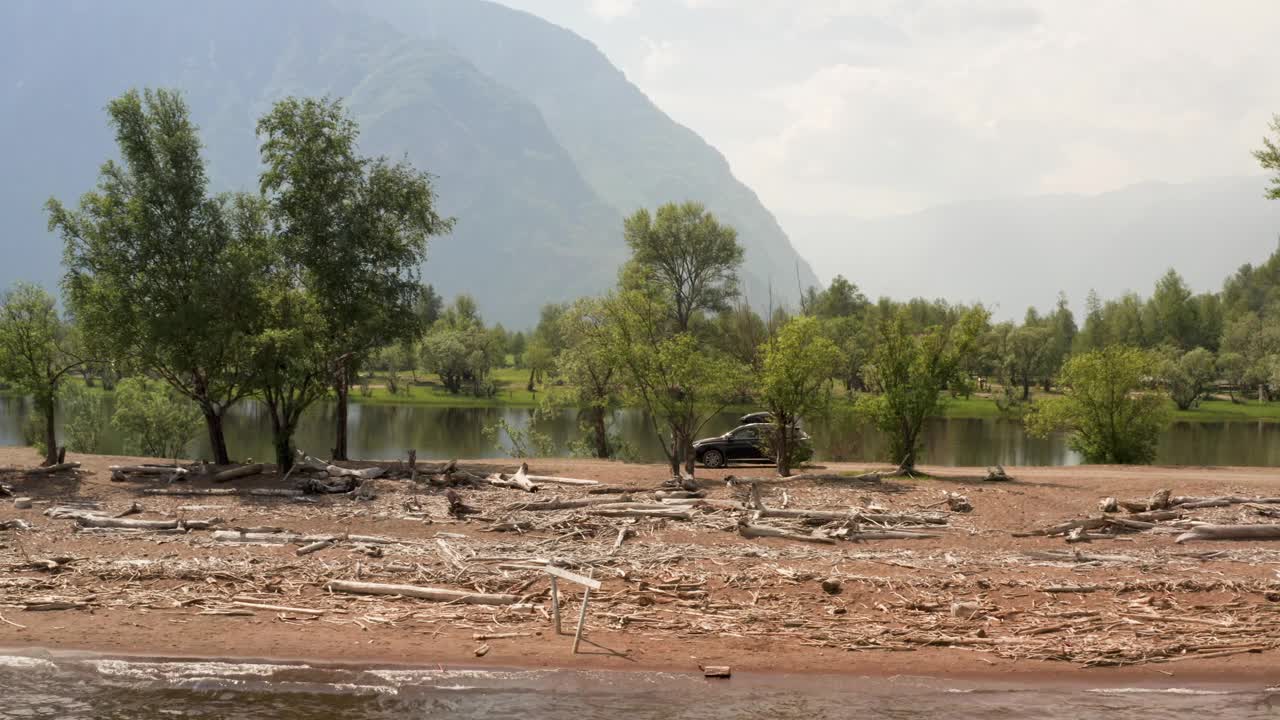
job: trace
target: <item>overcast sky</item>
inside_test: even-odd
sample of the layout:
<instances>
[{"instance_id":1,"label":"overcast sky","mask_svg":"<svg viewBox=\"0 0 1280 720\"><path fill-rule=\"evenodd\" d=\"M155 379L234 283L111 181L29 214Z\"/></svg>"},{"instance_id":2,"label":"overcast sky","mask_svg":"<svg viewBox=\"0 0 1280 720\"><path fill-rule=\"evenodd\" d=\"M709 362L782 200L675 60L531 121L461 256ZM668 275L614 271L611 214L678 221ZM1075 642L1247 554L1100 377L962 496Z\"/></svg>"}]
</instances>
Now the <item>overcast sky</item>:
<instances>
[{"instance_id":1,"label":"overcast sky","mask_svg":"<svg viewBox=\"0 0 1280 720\"><path fill-rule=\"evenodd\" d=\"M659 106L724 152L738 175L779 215L886 215L976 197L1062 192L1097 193L1146 180L1177 181L1260 172L1251 156L1272 114L1280 111L1280 0L500 0L569 28L594 42Z\"/></svg>"}]
</instances>

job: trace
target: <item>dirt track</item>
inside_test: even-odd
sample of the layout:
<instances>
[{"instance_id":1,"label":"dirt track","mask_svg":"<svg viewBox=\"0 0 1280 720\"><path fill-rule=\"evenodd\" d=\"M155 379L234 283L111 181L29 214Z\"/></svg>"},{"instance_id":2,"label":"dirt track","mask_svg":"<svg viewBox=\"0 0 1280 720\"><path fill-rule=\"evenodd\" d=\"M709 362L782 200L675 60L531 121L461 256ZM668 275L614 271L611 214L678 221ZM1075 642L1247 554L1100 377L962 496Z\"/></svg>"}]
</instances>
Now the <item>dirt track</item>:
<instances>
[{"instance_id":1,"label":"dirt track","mask_svg":"<svg viewBox=\"0 0 1280 720\"><path fill-rule=\"evenodd\" d=\"M493 487L456 489L479 519L453 520L441 488L395 479L376 480L376 500L335 494L309 498L163 497L142 494L160 481L111 482L107 466L138 460L85 456L81 473L40 479L10 470L0 480L37 502L30 511L0 505L0 520L23 518L33 530L0 532L0 647L46 647L143 654L327 659L350 662L691 670L706 663L739 669L954 675L1087 673L1127 681L1187 676L1273 681L1280 636L1280 542L1174 544L1172 527L1068 546L1061 537L1016 537L1012 535L1096 514L1099 497L1142 498L1163 487L1182 495L1280 496L1280 481L1273 470L1252 468L1010 468L1014 483L982 483L977 469L924 468L936 477L863 482L799 481L761 486L768 507L930 515L946 510L945 492L967 496L971 513L944 513L947 525L921 528L938 538L816 544L786 539L745 539L735 531L741 511L695 506L688 520L600 517L579 509L535 513L511 506L550 498L590 499L587 488L544 485L536 495ZM406 542L376 546L340 541L333 547L299 558L295 544L216 543L208 530L179 533L89 530L41 514L65 502L91 502L108 515L141 503L140 519L219 519L223 528L272 527L314 535L369 534ZM547 561L595 574L605 585L590 606L586 653L570 656L571 637L555 637L546 616L548 579L536 568ZM336 578L521 595L524 610L327 593L323 585ZM550 459L531 462L532 472L658 490L667 475L661 466ZM736 468L699 473L711 501L748 502L746 489L724 483L726 475L765 477L772 470ZM1188 512L1185 517L1224 523L1277 522L1256 509L1237 505ZM0 449L0 466L29 467L39 461L30 449ZM273 473L233 482L239 488L282 486ZM462 463L476 473L514 469L515 462ZM753 521L808 534L798 521L768 518ZM33 560L69 558L53 572L31 569ZM501 523L532 523L524 533L486 532ZM22 608L48 600L78 607L41 612ZM247 608L243 602L314 610L314 614ZM518 632L516 637L478 641L474 636ZM616 552L613 547L622 526L631 532ZM633 501L654 502L650 491L632 493ZM838 594L823 591L823 580L840 582ZM862 469L839 465L820 470L827 473ZM211 487L199 479L170 486Z\"/></svg>"}]
</instances>

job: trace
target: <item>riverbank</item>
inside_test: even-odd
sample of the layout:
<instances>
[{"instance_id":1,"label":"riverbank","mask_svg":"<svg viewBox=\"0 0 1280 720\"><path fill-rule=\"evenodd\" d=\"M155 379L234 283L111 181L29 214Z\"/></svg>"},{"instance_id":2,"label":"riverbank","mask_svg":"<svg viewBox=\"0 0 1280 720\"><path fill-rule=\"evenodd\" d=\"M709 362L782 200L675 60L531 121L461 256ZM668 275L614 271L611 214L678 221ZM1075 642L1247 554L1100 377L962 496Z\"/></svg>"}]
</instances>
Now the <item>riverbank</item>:
<instances>
[{"instance_id":1,"label":"riverbank","mask_svg":"<svg viewBox=\"0 0 1280 720\"><path fill-rule=\"evenodd\" d=\"M373 664L694 671L701 665L731 665L735 670L986 677L1113 679L1124 684L1169 679L1274 682L1280 642L1280 543L1174 544L1170 532L1142 532L1070 547L1061 538L1012 536L1096 513L1100 496L1145 497L1162 487L1181 495L1280 496L1273 472L1258 468L1010 468L1014 483L982 483L976 469L928 468L930 479L792 481L761 486L767 507L939 518L946 522L909 529L932 537L825 544L739 535L732 503L749 501L742 486L726 486L727 474L767 476L765 468L702 472L709 504L688 509L687 517L613 517L590 506L538 512L522 506L541 499L598 500L589 488L545 485L537 495L492 486L455 488L463 502L479 511L465 521L450 517L443 488L391 478L371 482L374 500L332 494L299 499L250 496L156 496L147 488L224 488L201 479L166 486L155 481L111 482L108 467L128 459L85 455L81 474L40 477L10 470L0 480L36 502L31 510L15 510L6 500L0 519L24 519L32 530L0 532L0 647L42 647L145 655L332 660ZM106 516L139 509L132 519L220 520L219 528L281 529L316 536L372 535L395 543L338 543L299 557L294 544L226 542L207 531L81 529L41 513L67 503L90 503ZM548 616L548 577L538 569L549 560L602 580L587 613L584 653L570 654L572 637L554 635ZM667 473L662 466L550 459L533 462L532 472L634 487L630 500L651 504ZM520 596L516 605L483 606L334 593L325 589L331 579L402 584ZM1225 522L1265 522L1257 510L1237 505L1187 512L1187 517ZM0 466L31 467L38 459L29 449L0 449ZM281 479L266 474L232 482L234 488L281 488ZM754 522L802 534L811 531L795 518L766 518ZM514 469L511 461L463 463L476 474ZM945 492L966 496L973 512L949 512ZM565 628L571 631L578 609L576 598L565 607ZM853 473L864 468L835 464L823 473ZM67 609L24 610L39 602Z\"/></svg>"}]
</instances>

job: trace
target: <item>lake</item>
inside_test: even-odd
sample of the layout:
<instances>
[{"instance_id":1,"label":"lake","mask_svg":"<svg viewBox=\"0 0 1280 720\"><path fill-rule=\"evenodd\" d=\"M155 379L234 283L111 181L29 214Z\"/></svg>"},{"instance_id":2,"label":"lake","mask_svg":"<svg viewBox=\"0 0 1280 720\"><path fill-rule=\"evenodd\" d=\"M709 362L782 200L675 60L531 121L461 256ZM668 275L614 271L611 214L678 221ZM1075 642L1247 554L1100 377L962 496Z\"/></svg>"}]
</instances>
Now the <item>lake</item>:
<instances>
[{"instance_id":1,"label":"lake","mask_svg":"<svg viewBox=\"0 0 1280 720\"><path fill-rule=\"evenodd\" d=\"M0 656L0 686L5 688L0 718L153 718L271 720L413 720L430 718L546 720L756 718L771 720L814 720L856 718L871 720L997 719L1057 719L1106 718L1116 720L1186 717L1222 719L1272 718L1280 707L1280 692L1273 688L1230 686L1098 687L1049 683L1035 686L1006 682L954 681L902 676L890 678L740 674L729 680L709 681L691 674L443 669L370 669L214 662L154 662L136 659Z\"/></svg>"},{"instance_id":2,"label":"lake","mask_svg":"<svg viewBox=\"0 0 1280 720\"><path fill-rule=\"evenodd\" d=\"M414 405L351 404L349 449L353 458L385 459L403 457L407 449L414 448L423 459L506 457L511 451L494 447L482 430L502 419L515 427L528 427L535 411L525 408L450 408ZM924 463L952 466L1023 465L1079 465L1082 457L1068 449L1064 435L1041 439L1027 436L1019 421L1000 419L938 419L930 421L925 443ZM1280 423L1251 422L1179 423L1172 424L1160 440L1157 463L1175 465L1235 465L1280 466ZM883 461L886 443L882 433L846 418L808 425L820 459L842 461ZM255 402L245 402L234 408L226 424L229 448L236 459L273 460L269 421L263 407ZM615 414L615 428L641 461L661 461L663 452L645 412L628 408ZM304 415L295 439L298 448L325 458L333 444L333 404L320 402ZM23 444L22 429L30 405L18 397L0 397L0 444ZM567 444L579 434L575 414L566 411L535 425L552 438L560 455L568 454ZM122 438L110 426L109 411L102 420L107 429L100 453L118 454L126 452ZM704 435L716 435L735 426L740 413L723 413L707 424ZM210 457L203 428L191 445L192 457Z\"/></svg>"}]
</instances>

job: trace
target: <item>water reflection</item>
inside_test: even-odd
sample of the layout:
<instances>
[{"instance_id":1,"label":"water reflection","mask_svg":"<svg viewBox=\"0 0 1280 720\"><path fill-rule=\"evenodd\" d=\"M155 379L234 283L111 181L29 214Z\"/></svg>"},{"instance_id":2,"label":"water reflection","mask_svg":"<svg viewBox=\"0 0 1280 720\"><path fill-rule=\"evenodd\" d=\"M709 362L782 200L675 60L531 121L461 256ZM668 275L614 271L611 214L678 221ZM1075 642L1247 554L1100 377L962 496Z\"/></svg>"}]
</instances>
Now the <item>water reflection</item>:
<instances>
[{"instance_id":1,"label":"water reflection","mask_svg":"<svg viewBox=\"0 0 1280 720\"><path fill-rule=\"evenodd\" d=\"M519 429L535 421L532 408L449 408L417 406L352 404L349 418L351 455L360 458L399 458L411 447L424 459L499 457L510 454L493 446L482 430L500 419ZM1079 465L1080 456L1069 449L1062 435L1041 439L1027 436L1018 421L995 419L937 419L929 422L925 442L924 462L943 465ZM1239 465L1280 466L1280 424L1255 422L1175 423L1161 437L1156 462L1173 465ZM882 460L887 444L884 435L851 417L843 416L809 426L821 459L852 461ZM270 460L273 455L266 409L256 402L244 402L235 409L226 424L229 446L236 457ZM639 410L622 410L615 415L616 429L641 460L660 461L664 454L648 417ZM297 445L311 453L325 455L333 445L333 404L320 403L302 417L296 439ZM22 444L22 426L30 412L29 403L16 397L0 398L0 445ZM569 411L538 421L535 427L552 438L558 454L567 454L568 443L579 435L576 415ZM103 453L126 453L123 438L110 427L111 398L104 409ZM735 426L739 412L721 414L706 425L704 435L718 434ZM193 457L209 457L208 443L201 432L191 447Z\"/></svg>"}]
</instances>

